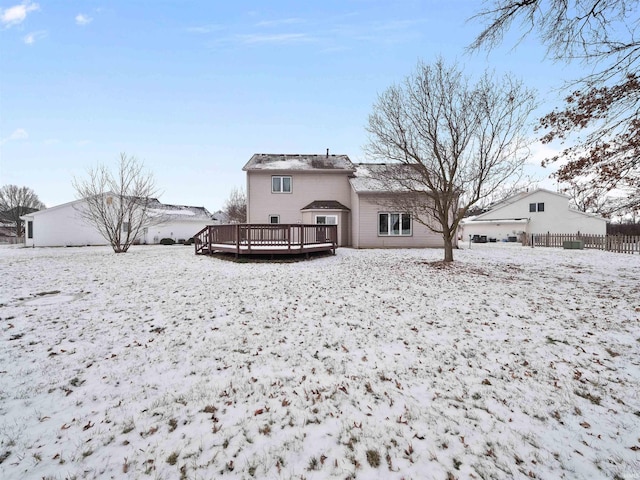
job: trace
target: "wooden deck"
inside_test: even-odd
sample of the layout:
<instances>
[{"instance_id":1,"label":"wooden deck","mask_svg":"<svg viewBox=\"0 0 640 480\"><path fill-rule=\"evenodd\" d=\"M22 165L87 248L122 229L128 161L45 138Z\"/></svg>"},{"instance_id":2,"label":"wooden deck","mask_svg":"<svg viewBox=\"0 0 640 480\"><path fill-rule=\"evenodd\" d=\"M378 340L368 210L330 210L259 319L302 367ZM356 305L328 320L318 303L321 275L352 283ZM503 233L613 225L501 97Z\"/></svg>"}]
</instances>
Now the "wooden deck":
<instances>
[{"instance_id":1,"label":"wooden deck","mask_svg":"<svg viewBox=\"0 0 640 480\"><path fill-rule=\"evenodd\" d=\"M330 252L334 254L337 247L337 225L281 224L234 224L232 225L212 225L206 227L194 236L195 254L233 253L237 257L244 255L307 255L312 252Z\"/></svg>"}]
</instances>

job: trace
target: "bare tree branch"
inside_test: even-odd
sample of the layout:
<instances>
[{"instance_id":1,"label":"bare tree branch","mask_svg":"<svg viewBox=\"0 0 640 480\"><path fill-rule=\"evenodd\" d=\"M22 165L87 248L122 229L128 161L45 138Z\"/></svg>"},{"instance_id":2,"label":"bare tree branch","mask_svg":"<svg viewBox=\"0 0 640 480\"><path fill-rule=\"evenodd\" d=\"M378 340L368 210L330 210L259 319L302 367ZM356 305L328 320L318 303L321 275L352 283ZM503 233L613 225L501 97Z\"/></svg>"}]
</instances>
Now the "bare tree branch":
<instances>
[{"instance_id":1,"label":"bare tree branch","mask_svg":"<svg viewBox=\"0 0 640 480\"><path fill-rule=\"evenodd\" d=\"M447 67L441 59L431 65L419 64L417 70L400 85L393 86L380 95L368 122L369 142L365 149L373 158L393 164L377 170L376 175L394 194L392 198L385 197L380 199L400 206L414 215L415 220L443 236L445 247L445 261L453 261L453 241L460 221L469 207L481 199L492 195L508 181L520 175L524 162L529 154L525 134L527 119L535 104L533 92L524 88L521 83L508 76L497 80L487 73L474 83L463 75L457 66Z\"/></svg>"},{"instance_id":2,"label":"bare tree branch","mask_svg":"<svg viewBox=\"0 0 640 480\"><path fill-rule=\"evenodd\" d=\"M223 211L230 223L246 223L247 219L247 206L246 195L242 189L234 188L231 192L225 204Z\"/></svg>"},{"instance_id":3,"label":"bare tree branch","mask_svg":"<svg viewBox=\"0 0 640 480\"><path fill-rule=\"evenodd\" d=\"M20 187L13 185L5 185L0 190L0 221L10 223L15 229L16 236L20 237L24 234L23 223L20 217L34 211L46 208L44 204L39 199L35 192L26 186Z\"/></svg>"},{"instance_id":4,"label":"bare tree branch","mask_svg":"<svg viewBox=\"0 0 640 480\"><path fill-rule=\"evenodd\" d=\"M74 179L73 184L78 197L85 200L78 210L81 216L96 228L99 232L110 244L116 253L125 253L138 238L143 228L163 222L162 215L151 214L149 208L158 193L155 185L155 181L152 174L144 171L144 166L133 157L128 157L122 152L117 172L113 173L105 166L101 165L89 170L87 179Z\"/></svg>"},{"instance_id":5,"label":"bare tree branch","mask_svg":"<svg viewBox=\"0 0 640 480\"><path fill-rule=\"evenodd\" d=\"M592 72L572 82L573 91L566 97L564 107L553 111L541 119L539 128L546 131L541 141L565 140L574 137L576 144L563 150L561 154L545 161L567 160L555 174L559 181L568 183L570 189L588 189L589 203L604 204L611 191L625 191L630 206L640 206L640 162L638 153L640 146L640 78L637 73L640 66L640 2L628 0L491 0L485 2L485 9L469 20L484 22L484 27L469 49L492 48L501 43L505 34L516 21L520 19L523 37L536 32L551 58L568 62L579 61L590 67ZM588 132L583 139L574 135ZM596 193L604 198L595 200Z\"/></svg>"}]
</instances>

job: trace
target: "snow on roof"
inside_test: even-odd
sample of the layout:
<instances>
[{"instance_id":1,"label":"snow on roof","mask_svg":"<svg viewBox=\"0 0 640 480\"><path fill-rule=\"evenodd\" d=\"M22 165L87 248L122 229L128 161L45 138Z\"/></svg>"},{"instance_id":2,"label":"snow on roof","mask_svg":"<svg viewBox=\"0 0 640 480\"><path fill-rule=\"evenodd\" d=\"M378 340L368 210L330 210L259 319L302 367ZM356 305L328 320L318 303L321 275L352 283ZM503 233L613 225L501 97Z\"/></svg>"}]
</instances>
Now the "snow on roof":
<instances>
[{"instance_id":1,"label":"snow on roof","mask_svg":"<svg viewBox=\"0 0 640 480\"><path fill-rule=\"evenodd\" d=\"M380 193L393 191L397 192L407 190L398 182L394 182L392 177L385 179L385 172L392 168L411 168L400 164L385 164L361 163L356 165L356 169L354 177L350 178L350 182L356 193Z\"/></svg>"},{"instance_id":2,"label":"snow on roof","mask_svg":"<svg viewBox=\"0 0 640 480\"><path fill-rule=\"evenodd\" d=\"M179 220L211 220L211 215L205 207L200 207L180 205L163 204L156 199L150 199L148 210L151 215L162 215L168 219Z\"/></svg>"},{"instance_id":3,"label":"snow on roof","mask_svg":"<svg viewBox=\"0 0 640 480\"><path fill-rule=\"evenodd\" d=\"M355 167L347 155L342 155L292 154L254 154L243 168L244 171L255 170L337 170L355 171Z\"/></svg>"}]
</instances>

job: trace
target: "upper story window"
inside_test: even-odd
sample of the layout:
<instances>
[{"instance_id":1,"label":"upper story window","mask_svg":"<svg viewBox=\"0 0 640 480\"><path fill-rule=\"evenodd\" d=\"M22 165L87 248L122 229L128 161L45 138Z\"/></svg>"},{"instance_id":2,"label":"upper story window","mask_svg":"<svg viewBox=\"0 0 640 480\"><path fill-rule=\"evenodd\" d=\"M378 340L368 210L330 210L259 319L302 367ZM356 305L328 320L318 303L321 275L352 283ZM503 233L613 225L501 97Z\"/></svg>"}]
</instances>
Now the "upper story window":
<instances>
[{"instance_id":1,"label":"upper story window","mask_svg":"<svg viewBox=\"0 0 640 480\"><path fill-rule=\"evenodd\" d=\"M529 206L529 212L544 212L545 210L545 204L542 202L538 203L530 203Z\"/></svg>"},{"instance_id":2,"label":"upper story window","mask_svg":"<svg viewBox=\"0 0 640 480\"><path fill-rule=\"evenodd\" d=\"M383 236L408 236L412 235L411 224L411 215L408 213L378 213L378 235Z\"/></svg>"},{"instance_id":3,"label":"upper story window","mask_svg":"<svg viewBox=\"0 0 640 480\"><path fill-rule=\"evenodd\" d=\"M292 176L272 176L272 193L292 193Z\"/></svg>"}]
</instances>

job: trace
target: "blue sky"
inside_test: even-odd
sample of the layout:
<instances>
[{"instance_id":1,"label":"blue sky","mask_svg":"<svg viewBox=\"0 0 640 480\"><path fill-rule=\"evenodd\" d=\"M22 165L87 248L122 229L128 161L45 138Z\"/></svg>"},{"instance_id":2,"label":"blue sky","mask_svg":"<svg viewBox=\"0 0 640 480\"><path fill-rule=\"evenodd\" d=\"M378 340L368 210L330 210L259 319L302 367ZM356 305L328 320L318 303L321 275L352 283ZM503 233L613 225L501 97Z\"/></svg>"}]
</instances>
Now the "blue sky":
<instances>
[{"instance_id":1,"label":"blue sky","mask_svg":"<svg viewBox=\"0 0 640 480\"><path fill-rule=\"evenodd\" d=\"M82 178L97 162L116 166L121 151L139 158L155 176L162 202L203 206L213 211L222 207L232 188L245 186L242 167L253 153L325 153L348 154L353 161L366 161L362 148L367 142L365 126L377 95L415 70L418 61L432 62L439 55L451 62L458 61L470 75L492 68L498 73L511 72L539 91L544 111L558 103L559 94L554 90L575 73L567 67L544 60L544 49L531 37L514 48L515 34L497 51L467 55L465 49L481 26L467 21L481 5L478 0L454 0L192 1L0 1L0 183L30 186L48 207L75 199L72 177ZM536 147L536 161L545 155ZM544 177L548 171L535 171Z\"/></svg>"}]
</instances>

